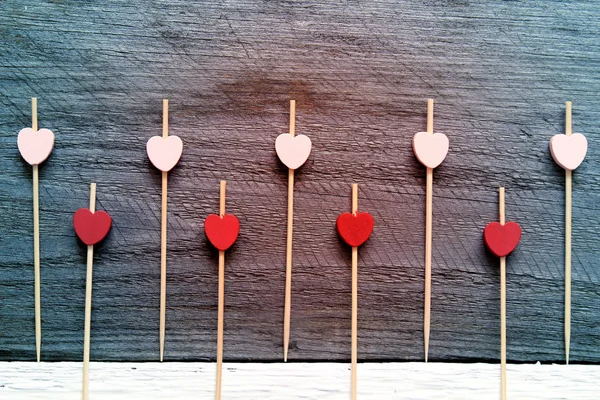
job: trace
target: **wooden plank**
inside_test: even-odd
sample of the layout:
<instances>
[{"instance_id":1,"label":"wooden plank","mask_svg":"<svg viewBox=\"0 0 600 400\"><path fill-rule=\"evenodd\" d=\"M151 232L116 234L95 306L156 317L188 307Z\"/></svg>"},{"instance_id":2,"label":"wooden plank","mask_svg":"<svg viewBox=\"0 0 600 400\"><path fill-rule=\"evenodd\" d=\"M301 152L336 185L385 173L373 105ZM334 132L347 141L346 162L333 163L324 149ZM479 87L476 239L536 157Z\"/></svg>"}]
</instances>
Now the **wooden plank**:
<instances>
[{"instance_id":1,"label":"wooden plank","mask_svg":"<svg viewBox=\"0 0 600 400\"><path fill-rule=\"evenodd\" d=\"M573 178L573 301L571 362L600 363L600 268L597 228L600 224L600 171L597 144L600 134L599 4L586 1L531 3L493 1L482 4L463 2L354 1L348 4L230 1L206 4L170 1L113 3L69 2L35 3L16 0L3 2L0 18L0 170L0 360L33 360L35 356L30 168L20 159L15 134L30 121L29 100L38 96L40 125L56 132L55 151L40 169L43 360L79 360L82 356L85 247L77 241L71 225L72 211L86 205L89 181L99 183L98 208L110 211L115 225L95 257L91 360L157 360L160 251L160 174L148 162L144 148L148 138L161 132L161 98L171 99L170 131L184 139L184 156L169 176L169 260L165 360L211 360L215 358L217 298L217 252L211 250L201 229L205 216L216 211L215 183L224 178L229 182L228 209L242 221L241 235L226 260L225 360L280 360L282 352L287 172L273 151L276 135L287 131L289 99L297 99L297 133L310 135L314 147L310 159L295 175L294 267L290 360L348 360L350 356L350 253L335 236L334 218L349 207L349 183L361 184L361 208L375 216L375 233L361 251L359 278L359 360L422 360L424 204L424 169L412 155L411 136L426 126L426 97L436 98L435 130L447 133L451 144L449 156L435 173L430 361L487 361L499 358L499 302L497 261L485 251L481 237L484 224L497 218L496 189L506 185L508 218L518 221L524 229L523 242L508 261L508 361L563 361L563 171L552 162L547 141L564 127L564 100L573 100L573 128L589 136L590 153Z\"/></svg>"},{"instance_id":2,"label":"wooden plank","mask_svg":"<svg viewBox=\"0 0 600 400\"><path fill-rule=\"evenodd\" d=\"M499 398L499 365L487 364L427 363L369 363L359 365L358 395L360 399L394 399L398 398L459 400L474 398L495 400ZM248 400L265 398L347 400L350 394L348 365L339 363L232 363L224 365L223 398ZM90 395L95 400L124 400L134 398L163 399L167 392L173 400L194 398L214 399L215 364L211 363L91 363ZM600 368L596 366L566 366L560 365L508 364L508 394L510 399L558 399L575 398L579 400L597 399L597 383L600 379ZM14 400L80 400L80 363L70 362L36 364L22 362L0 363L0 396Z\"/></svg>"}]
</instances>

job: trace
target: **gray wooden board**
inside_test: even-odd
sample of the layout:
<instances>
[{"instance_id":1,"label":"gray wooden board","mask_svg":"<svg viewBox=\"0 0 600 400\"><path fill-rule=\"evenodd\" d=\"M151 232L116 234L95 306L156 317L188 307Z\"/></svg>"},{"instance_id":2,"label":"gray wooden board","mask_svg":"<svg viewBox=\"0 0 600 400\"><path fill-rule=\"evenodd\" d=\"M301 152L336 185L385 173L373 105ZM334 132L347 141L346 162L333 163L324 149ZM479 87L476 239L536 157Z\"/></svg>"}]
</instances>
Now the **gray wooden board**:
<instances>
[{"instance_id":1,"label":"gray wooden board","mask_svg":"<svg viewBox=\"0 0 600 400\"><path fill-rule=\"evenodd\" d=\"M91 356L93 360L157 360L158 352L160 240L160 173L146 160L146 139L161 132L161 98L170 98L170 132L184 139L184 155L169 177L169 214L166 360L213 360L216 346L217 255L204 238L203 219L218 210L218 180L228 180L227 210L241 219L241 236L226 257L225 359L262 361L281 360L285 262L287 171L274 155L274 139L288 129L289 99L297 99L297 132L310 135L314 148L309 160L296 175L291 360L348 360L350 355L350 249L340 242L333 227L338 213L350 210L350 183L359 183L359 209L371 212L377 222L371 239L359 251L359 359L364 360L419 360L423 359L424 199L425 171L411 152L412 135L425 129L426 97L436 98L434 129L448 134L452 146L448 158L434 173L433 282L430 360L442 361L493 361L499 358L499 262L483 248L482 228L497 217L497 186L507 186L507 217L523 225L523 240L508 262L508 359L515 362L563 360L564 204L564 173L552 160L547 146L552 134L564 132L564 100L574 101L574 130L587 134L590 146L586 160L573 176L573 307L571 361L585 363L600 363L600 190L600 2L347 1L343 2L244 1L192 2L130 0L122 2L4 0L0 8L0 360L32 360L35 356L33 292L31 168L21 159L16 146L16 132L30 124L30 97L38 97L40 126L54 130L57 142L51 157L40 169L43 360L79 360L82 356L86 249L77 239L72 228L73 211L88 204L89 182L98 182L97 207L111 213L115 223L107 239L95 251Z\"/></svg>"}]
</instances>

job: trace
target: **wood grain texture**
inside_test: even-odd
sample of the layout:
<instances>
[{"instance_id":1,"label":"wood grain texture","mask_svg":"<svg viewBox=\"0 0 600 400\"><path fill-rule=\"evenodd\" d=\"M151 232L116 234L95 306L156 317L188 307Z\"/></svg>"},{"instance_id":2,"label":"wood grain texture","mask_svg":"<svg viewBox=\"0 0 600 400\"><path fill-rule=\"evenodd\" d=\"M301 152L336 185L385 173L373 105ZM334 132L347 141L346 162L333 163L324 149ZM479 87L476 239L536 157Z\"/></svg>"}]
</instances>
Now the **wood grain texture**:
<instances>
[{"instance_id":1,"label":"wood grain texture","mask_svg":"<svg viewBox=\"0 0 600 400\"><path fill-rule=\"evenodd\" d=\"M499 274L497 259L485 250L481 232L486 223L497 218L497 186L507 186L507 218L523 226L523 241L507 263L507 361L563 361L564 173L551 159L547 144L553 134L564 132L564 101L572 99L574 131L586 133L590 144L587 159L573 175L573 251L571 363L600 363L600 165L600 68L600 3L591 2L349 1L345 2L229 1L194 3L179 1L92 2L7 0L0 3L0 360L35 360L31 195L31 168L18 156L16 133L30 123L30 97L38 97L39 126L56 132L55 151L40 168L41 275L43 327L42 360L81 360L82 352L86 247L77 241L71 222L73 211L87 204L89 181L98 182L98 209L108 210L115 221L111 233L95 252L91 360L158 360L161 172L152 167L144 151L147 139L161 133L161 98L170 99L170 133L181 137L185 147L180 163L169 173L167 320L165 360L214 360L217 329L217 252L210 249L202 231L203 218L218 211L217 181L228 180L228 210L241 220L241 235L227 255L224 358L228 360L281 360L284 287L287 169L277 159L274 148L276 135L287 132L289 99L297 99L296 133L309 135L314 145L309 161L295 173L294 248L290 360L350 360L350 252L335 235L335 217L349 208L350 182L361 185L361 210L370 212L376 220L374 234L360 251L358 360L422 360L425 170L411 152L412 136L426 127L426 98L436 99L435 129L450 138L450 154L435 173L430 361L493 361L499 359Z\"/></svg>"},{"instance_id":2,"label":"wood grain texture","mask_svg":"<svg viewBox=\"0 0 600 400\"><path fill-rule=\"evenodd\" d=\"M428 400L433 399L461 400L474 398L488 400L497 400L499 396L499 366L491 364L409 363L369 363L359 365L358 395L361 400L400 399ZM223 398L231 400L295 399L349 400L349 377L348 364L342 363L227 363L224 370ZM104 363L96 362L91 364L90 394L94 400L164 399L166 393L174 400L193 399L214 400L214 363L173 362L169 363ZM560 399L597 400L597 383L600 379L600 367L596 365L557 365L509 364L508 369L508 395L510 399L532 399L541 400ZM0 396L13 400L79 400L81 396L79 383L80 363L68 362L38 364L22 362L0 363Z\"/></svg>"}]
</instances>

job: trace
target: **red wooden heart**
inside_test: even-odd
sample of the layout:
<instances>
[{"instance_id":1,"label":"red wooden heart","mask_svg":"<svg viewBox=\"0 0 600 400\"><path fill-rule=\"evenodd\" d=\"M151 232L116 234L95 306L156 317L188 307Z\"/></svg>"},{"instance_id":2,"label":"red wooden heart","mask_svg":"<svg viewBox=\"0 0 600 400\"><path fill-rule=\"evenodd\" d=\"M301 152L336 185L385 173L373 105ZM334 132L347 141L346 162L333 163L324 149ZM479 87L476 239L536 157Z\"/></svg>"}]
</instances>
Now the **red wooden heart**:
<instances>
[{"instance_id":1,"label":"red wooden heart","mask_svg":"<svg viewBox=\"0 0 600 400\"><path fill-rule=\"evenodd\" d=\"M509 222L503 225L498 222L492 222L487 225L484 230L484 240L487 246L496 256L501 257L507 256L509 254L516 248L520 240L522 232L520 226L515 222Z\"/></svg>"},{"instance_id":2,"label":"red wooden heart","mask_svg":"<svg viewBox=\"0 0 600 400\"><path fill-rule=\"evenodd\" d=\"M99 242L107 236L112 224L112 220L109 214L104 211L97 211L93 214L88 208L81 208L74 213L73 224L77 235L86 245L93 245Z\"/></svg>"},{"instance_id":3,"label":"red wooden heart","mask_svg":"<svg viewBox=\"0 0 600 400\"><path fill-rule=\"evenodd\" d=\"M369 238L374 226L374 219L369 213L365 212L357 213L356 215L346 212L339 216L336 222L337 231L344 241L351 247L357 247L361 245Z\"/></svg>"},{"instance_id":4,"label":"red wooden heart","mask_svg":"<svg viewBox=\"0 0 600 400\"><path fill-rule=\"evenodd\" d=\"M213 246L219 250L224 251L233 245L237 238L239 233L240 225L238 218L231 214L227 214L222 217L215 214L211 214L206 218L204 226L206 236Z\"/></svg>"}]
</instances>

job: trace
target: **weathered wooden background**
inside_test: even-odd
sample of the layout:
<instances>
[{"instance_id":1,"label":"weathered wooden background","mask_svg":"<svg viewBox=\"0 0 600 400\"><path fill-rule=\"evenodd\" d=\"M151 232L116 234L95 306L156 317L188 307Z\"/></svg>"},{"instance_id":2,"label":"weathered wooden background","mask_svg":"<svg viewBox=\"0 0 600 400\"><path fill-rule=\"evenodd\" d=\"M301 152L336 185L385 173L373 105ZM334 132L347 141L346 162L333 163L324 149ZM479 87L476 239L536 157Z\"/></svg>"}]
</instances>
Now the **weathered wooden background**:
<instances>
[{"instance_id":1,"label":"weathered wooden background","mask_svg":"<svg viewBox=\"0 0 600 400\"><path fill-rule=\"evenodd\" d=\"M43 360L78 360L82 358L85 252L72 230L72 212L88 204L89 182L98 183L98 208L111 212L115 226L95 255L91 356L93 360L158 360L160 175L146 159L146 139L161 132L161 99L170 98L170 132L184 139L184 156L169 178L168 286L166 360L214 360L216 337L217 257L203 235L203 218L218 210L218 180L228 179L228 210L240 217L241 236L226 258L225 358L229 360L281 360L284 283L287 172L274 155L275 136L287 131L289 99L298 100L297 132L311 136L314 152L296 176L291 360L348 360L350 355L350 251L338 239L333 225L338 214L350 209L350 183L359 182L359 208L373 213L377 223L371 239L359 252L359 355L362 360L423 360L424 169L412 155L411 136L425 128L426 97L436 98L434 129L450 136L451 154L435 172L432 319L430 360L491 361L499 359L499 262L485 251L481 236L484 225L497 217L497 186L506 185L508 218L522 223L523 241L508 262L508 361L563 361L563 257L564 173L552 160L547 145L552 134L564 132L564 100L574 101L574 130L587 134L590 145L587 159L574 175L572 362L600 363L600 150L600 2L345 1L341 2L249 1L192 2L131 0L126 2L0 0L0 361L35 359L33 297L31 168L21 159L16 146L17 131L30 124L30 97L38 96L40 126L54 130L57 142L51 158L40 168L41 220Z\"/></svg>"}]
</instances>

